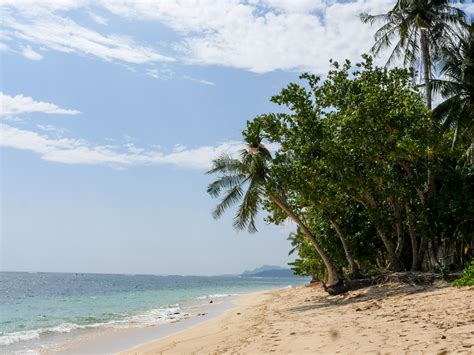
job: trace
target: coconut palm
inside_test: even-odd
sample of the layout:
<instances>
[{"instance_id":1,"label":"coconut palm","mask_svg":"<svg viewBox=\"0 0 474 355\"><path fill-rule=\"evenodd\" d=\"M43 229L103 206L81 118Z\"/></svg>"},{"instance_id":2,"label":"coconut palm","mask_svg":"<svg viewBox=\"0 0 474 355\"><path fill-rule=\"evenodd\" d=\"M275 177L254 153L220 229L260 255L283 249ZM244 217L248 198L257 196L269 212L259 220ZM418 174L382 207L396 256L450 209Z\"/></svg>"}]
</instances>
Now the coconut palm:
<instances>
[{"instance_id":1,"label":"coconut palm","mask_svg":"<svg viewBox=\"0 0 474 355\"><path fill-rule=\"evenodd\" d=\"M467 28L467 31L461 33L448 42L442 49L443 57L445 58L441 69L442 79L433 81L433 88L434 92L439 92L445 100L434 109L433 114L434 118L441 122L447 127L453 127L455 130L452 146L454 148L459 136L465 139L465 143L469 144L474 137L473 133L474 123L474 25L470 24Z\"/></svg>"},{"instance_id":2,"label":"coconut palm","mask_svg":"<svg viewBox=\"0 0 474 355\"><path fill-rule=\"evenodd\" d=\"M375 43L372 49L373 55L378 55L382 50L392 47L393 42L397 41L389 58L387 64L391 63L398 58L402 59L404 65L414 69L417 63L421 60L427 107L431 110L432 104L432 95L431 80L433 67L439 59L438 54L442 45L459 31L459 27L465 22L465 13L458 8L450 5L451 0L397 0L395 5L387 14L376 15L362 14L361 18L364 23L374 23L379 20L385 23L375 34Z\"/></svg>"},{"instance_id":3,"label":"coconut palm","mask_svg":"<svg viewBox=\"0 0 474 355\"><path fill-rule=\"evenodd\" d=\"M219 218L231 206L240 203L235 214L233 224L234 228L239 229L247 228L249 232L257 232L255 221L259 209L264 200L268 199L289 218L295 222L305 236L313 245L323 261L328 271L328 285L335 285L340 281L335 268L316 238L299 216L288 206L283 195L271 188L268 183L272 158L271 153L263 144L259 143L252 145L248 148L241 151L239 160L225 154L213 161L213 167L207 174L218 174L218 178L208 186L207 192L214 197L224 196L213 212L213 218Z\"/></svg>"}]
</instances>

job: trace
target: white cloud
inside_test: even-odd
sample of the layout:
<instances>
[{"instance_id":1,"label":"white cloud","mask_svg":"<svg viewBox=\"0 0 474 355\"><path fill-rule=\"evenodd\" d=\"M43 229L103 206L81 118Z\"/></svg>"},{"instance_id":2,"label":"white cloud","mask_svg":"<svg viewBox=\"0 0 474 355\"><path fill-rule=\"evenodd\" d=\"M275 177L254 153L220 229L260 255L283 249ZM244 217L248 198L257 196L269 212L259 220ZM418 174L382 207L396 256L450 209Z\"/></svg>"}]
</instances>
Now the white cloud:
<instances>
[{"instance_id":1,"label":"white cloud","mask_svg":"<svg viewBox=\"0 0 474 355\"><path fill-rule=\"evenodd\" d=\"M217 85L215 83L207 80L202 79L198 79L190 76L184 75L186 76L183 76L184 79L197 82L206 85L213 86Z\"/></svg>"},{"instance_id":2,"label":"white cloud","mask_svg":"<svg viewBox=\"0 0 474 355\"><path fill-rule=\"evenodd\" d=\"M3 0L2 22L6 29L4 36L20 41L38 44L57 51L92 55L104 60L132 64L152 63L179 60L187 64L218 65L244 69L259 73L269 72L275 70L306 70L318 73L327 72L329 59L342 60L346 59L359 60L361 55L370 49L376 27L361 23L359 16L361 12L383 13L393 6L393 0L353 0L342 2L331 0L199 0L189 1L151 0L45 0L41 1L25 0ZM179 39L173 43L162 43L165 47L174 48L175 54L163 55L153 47L140 45L130 37L111 34L106 35L81 26L66 15L72 10L83 11L98 23L106 24L107 20L93 11L100 10L101 16L105 10L128 20L155 22L166 25L178 34ZM147 74L153 77L160 76L152 69ZM471 4L465 4L463 8L472 13ZM383 63L385 58L380 58L378 63ZM158 37L156 43L161 43Z\"/></svg>"},{"instance_id":3,"label":"white cloud","mask_svg":"<svg viewBox=\"0 0 474 355\"><path fill-rule=\"evenodd\" d=\"M167 68L160 69L154 68L150 69L147 69L145 73L146 73L146 75L150 76L156 79L167 80L171 79L174 75L174 73L171 69Z\"/></svg>"},{"instance_id":4,"label":"white cloud","mask_svg":"<svg viewBox=\"0 0 474 355\"><path fill-rule=\"evenodd\" d=\"M37 124L36 127L43 131L55 133L59 135L61 135L68 131L67 129L58 127L53 125L47 125Z\"/></svg>"},{"instance_id":5,"label":"white cloud","mask_svg":"<svg viewBox=\"0 0 474 355\"><path fill-rule=\"evenodd\" d=\"M90 18L95 22L102 25L106 25L108 24L108 20L106 18L94 13L90 12L89 15Z\"/></svg>"},{"instance_id":6,"label":"white cloud","mask_svg":"<svg viewBox=\"0 0 474 355\"><path fill-rule=\"evenodd\" d=\"M360 21L359 14L365 11L380 13L385 11L393 4L393 0L358 0L346 3L339 3L332 1L298 1L294 2L273 0L242 2L235 0L224 0L217 2L210 0L204 0L192 2L173 2L165 0L142 0L138 2L130 0L102 1L103 6L116 15L137 20L157 21L165 24L181 35L182 40L174 46L182 53L182 60L189 64L221 65L245 69L260 73L276 70L307 70L320 73L327 71L329 58L340 60L347 58L358 60L361 54L368 51L373 40L374 28Z\"/></svg>"},{"instance_id":7,"label":"white cloud","mask_svg":"<svg viewBox=\"0 0 474 355\"><path fill-rule=\"evenodd\" d=\"M7 95L0 91L0 116L12 116L21 114L38 112L50 114L76 115L82 113L77 110L65 109L61 108L54 104L46 102L36 101L33 98L21 95L11 96Z\"/></svg>"},{"instance_id":8,"label":"white cloud","mask_svg":"<svg viewBox=\"0 0 474 355\"><path fill-rule=\"evenodd\" d=\"M334 0L300 0L296 1L274 0L219 0L174 1L164 0L131 0L71 1L67 0L57 1L48 0L43 2L21 1L8 1L4 7L13 11L4 11L4 25L7 29L7 35L19 40L39 44L54 50L92 55L105 60L137 64L179 60L187 64L220 65L244 69L259 73L269 72L275 70L307 70L319 73L327 72L329 58L340 60L348 58L358 60L361 54L368 51L373 40L374 28L361 22L358 15L365 11L376 13L384 12L393 4L393 0L355 0L339 4ZM154 48L140 45L127 36L105 35L82 26L66 16L68 11L82 9L99 23L104 23L103 18L96 16L92 9L99 6L118 16L135 21L153 21L166 25L179 35L180 39L174 43L164 43L175 49L176 53L172 57L160 54ZM147 74L153 77L160 76L152 69Z\"/></svg>"},{"instance_id":9,"label":"white cloud","mask_svg":"<svg viewBox=\"0 0 474 355\"><path fill-rule=\"evenodd\" d=\"M148 150L136 147L134 144L128 143L122 146L114 145L95 145L83 139L74 139L58 137L54 138L50 136L31 131L19 129L5 124L0 124L0 146L30 151L40 155L43 160L69 164L103 165L121 168L136 165L170 165L182 168L203 170L209 168L213 159L224 153L235 154L244 147L241 142L227 142L214 146L204 146L196 148L188 148L179 146L168 153L158 150Z\"/></svg>"},{"instance_id":10,"label":"white cloud","mask_svg":"<svg viewBox=\"0 0 474 355\"><path fill-rule=\"evenodd\" d=\"M250 3L257 4L262 4L281 11L283 12L292 13L298 12L301 13L305 13L323 9L329 3L334 3L335 0L331 1L319 0L290 0L292 1L284 0L261 0L257 1L250 1Z\"/></svg>"},{"instance_id":11,"label":"white cloud","mask_svg":"<svg viewBox=\"0 0 474 355\"><path fill-rule=\"evenodd\" d=\"M32 46L27 46L23 48L21 52L24 57L31 60L40 60L44 57L41 54L35 51L30 47Z\"/></svg>"},{"instance_id":12,"label":"white cloud","mask_svg":"<svg viewBox=\"0 0 474 355\"><path fill-rule=\"evenodd\" d=\"M6 44L2 42L0 42L0 51L11 51L11 48Z\"/></svg>"},{"instance_id":13,"label":"white cloud","mask_svg":"<svg viewBox=\"0 0 474 355\"><path fill-rule=\"evenodd\" d=\"M217 85L213 82L202 79L200 81L198 78L198 82L206 85L214 86Z\"/></svg>"},{"instance_id":14,"label":"white cloud","mask_svg":"<svg viewBox=\"0 0 474 355\"><path fill-rule=\"evenodd\" d=\"M56 51L94 56L106 61L116 61L137 64L174 61L173 58L161 54L151 47L139 45L131 37L115 34L105 35L82 26L71 19L57 14L58 10L62 11L81 6L81 2L47 2L23 2L4 2L0 10L5 36L21 41L25 41L37 44Z\"/></svg>"}]
</instances>

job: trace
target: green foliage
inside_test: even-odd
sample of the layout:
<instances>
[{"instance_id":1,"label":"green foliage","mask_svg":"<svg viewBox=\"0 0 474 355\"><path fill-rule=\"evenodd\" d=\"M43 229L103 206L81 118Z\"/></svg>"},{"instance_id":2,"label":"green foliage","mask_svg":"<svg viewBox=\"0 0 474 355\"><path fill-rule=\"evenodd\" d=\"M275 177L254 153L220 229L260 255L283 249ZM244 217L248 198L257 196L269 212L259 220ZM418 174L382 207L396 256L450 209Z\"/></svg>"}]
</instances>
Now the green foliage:
<instances>
[{"instance_id":1,"label":"green foliage","mask_svg":"<svg viewBox=\"0 0 474 355\"><path fill-rule=\"evenodd\" d=\"M447 128L455 128L452 146L454 150L455 145L460 144L462 153L465 153L474 138L474 108L473 104L474 100L474 24L470 24L465 32L452 37L443 45L442 52L444 59L441 71L442 79L433 80L433 88L435 92L439 92L445 100L436 107L433 112L434 118L440 122Z\"/></svg>"},{"instance_id":2,"label":"green foliage","mask_svg":"<svg viewBox=\"0 0 474 355\"><path fill-rule=\"evenodd\" d=\"M234 228L256 231L255 218L260 207L267 212L265 219L268 223L281 224L289 217L298 224L297 233L290 236L293 253L298 251L298 258L290 264L296 273L320 278L340 273L355 275L362 273L368 274L378 270L438 270L447 276L449 270L459 268L468 260L474 245L474 178L473 167L466 158L466 147L471 143L473 122L472 95L472 32L464 33L464 14L446 1L399 1L392 11L382 16L363 15L363 20L370 22L381 19L387 22L376 34L375 54L386 47L398 35L398 40L391 58L401 55L410 69L375 67L371 57L366 55L359 64L331 62L331 68L324 80L313 74L305 73L300 76L301 83L290 83L270 100L281 108L275 113L262 114L247 122L243 137L248 146L238 159L226 156L216 159L210 173L218 175L218 179L209 185L208 192L215 197L224 195L214 212L216 219L233 204L239 204L234 220ZM426 106L412 68L420 59L423 63ZM430 108L431 90L440 91L447 100L433 112ZM431 69L441 67L446 80L431 80ZM271 155L262 142L277 148Z\"/></svg>"},{"instance_id":3,"label":"green foliage","mask_svg":"<svg viewBox=\"0 0 474 355\"><path fill-rule=\"evenodd\" d=\"M376 259L388 259L396 269L399 262L396 248L404 241L407 233L404 218L406 206L421 205L414 196L424 189L428 155L437 150L443 138L441 131L432 121L417 89L412 83L411 71L401 69L387 69L374 67L371 57L365 56L363 62L356 65L355 72L349 60L342 65L334 62L326 80L322 81L311 73L300 76L307 81L307 87L291 83L271 100L288 108L285 113L261 115L248 122L244 137L251 132L271 142L280 144L269 172L269 184L277 186L284 191L287 200L294 210L304 211L307 222L336 266L345 266L356 258L360 264L374 265ZM272 204L264 206L272 215L267 221L279 223L279 215ZM331 226L340 226L337 235ZM417 213L417 222L423 218ZM379 251L385 246L387 252Z\"/></svg>"},{"instance_id":4,"label":"green foliage","mask_svg":"<svg viewBox=\"0 0 474 355\"><path fill-rule=\"evenodd\" d=\"M467 266L463 272L463 276L453 282L453 286L457 287L470 286L474 286L474 260L472 260L470 264Z\"/></svg>"},{"instance_id":5,"label":"green foliage","mask_svg":"<svg viewBox=\"0 0 474 355\"><path fill-rule=\"evenodd\" d=\"M298 258L294 262L290 262L289 265L296 275L305 276L311 276L315 280L323 280L326 274L323 261L312 245L308 242L300 232L295 233L291 233L288 239L291 243L293 249L289 253L291 256L294 252L298 252Z\"/></svg>"}]
</instances>

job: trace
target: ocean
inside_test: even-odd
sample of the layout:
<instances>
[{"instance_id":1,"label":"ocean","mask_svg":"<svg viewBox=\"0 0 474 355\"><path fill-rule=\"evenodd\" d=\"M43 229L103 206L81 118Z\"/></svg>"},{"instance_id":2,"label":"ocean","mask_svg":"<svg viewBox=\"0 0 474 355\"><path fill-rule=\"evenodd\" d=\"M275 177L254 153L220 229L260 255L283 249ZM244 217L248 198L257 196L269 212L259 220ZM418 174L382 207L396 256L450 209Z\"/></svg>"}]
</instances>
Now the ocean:
<instances>
[{"instance_id":1,"label":"ocean","mask_svg":"<svg viewBox=\"0 0 474 355\"><path fill-rule=\"evenodd\" d=\"M0 353L15 353L34 352L54 346L58 339L57 334L67 334L72 338L75 332L83 332L88 329L109 328L130 328L154 326L197 316L201 305L234 296L252 292L300 285L308 282L307 278L263 278L228 276L205 277L201 276L168 276L66 273L36 273L0 272Z\"/></svg>"}]
</instances>

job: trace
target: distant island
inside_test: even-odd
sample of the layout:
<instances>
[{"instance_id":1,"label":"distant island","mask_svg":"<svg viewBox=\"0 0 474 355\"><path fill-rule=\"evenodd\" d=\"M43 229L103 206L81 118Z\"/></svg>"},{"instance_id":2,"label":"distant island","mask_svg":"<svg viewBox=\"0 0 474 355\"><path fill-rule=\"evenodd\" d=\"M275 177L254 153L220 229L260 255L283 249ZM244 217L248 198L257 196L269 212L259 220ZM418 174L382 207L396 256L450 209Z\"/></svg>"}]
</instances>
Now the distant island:
<instances>
[{"instance_id":1,"label":"distant island","mask_svg":"<svg viewBox=\"0 0 474 355\"><path fill-rule=\"evenodd\" d=\"M244 271L240 276L251 277L297 277L291 269L284 268L279 266L264 265L249 271Z\"/></svg>"}]
</instances>

